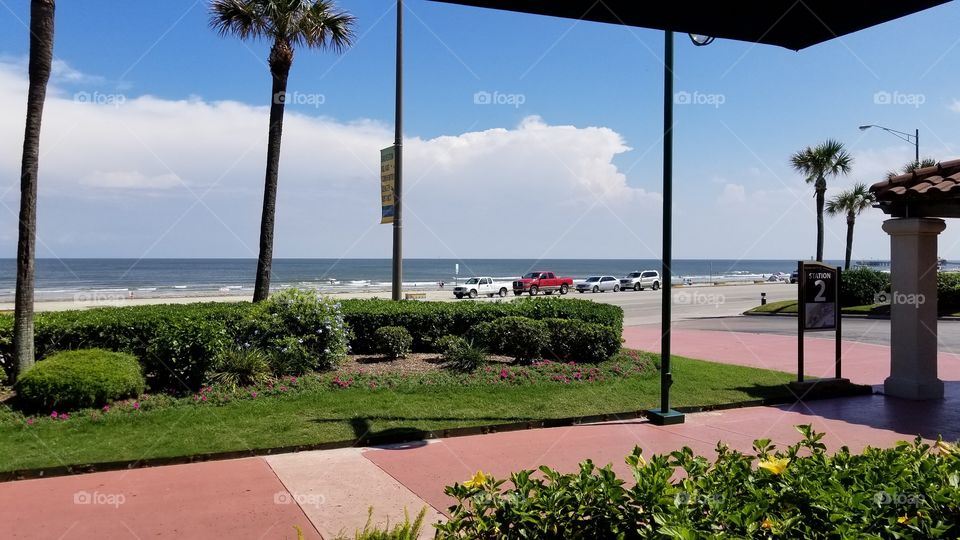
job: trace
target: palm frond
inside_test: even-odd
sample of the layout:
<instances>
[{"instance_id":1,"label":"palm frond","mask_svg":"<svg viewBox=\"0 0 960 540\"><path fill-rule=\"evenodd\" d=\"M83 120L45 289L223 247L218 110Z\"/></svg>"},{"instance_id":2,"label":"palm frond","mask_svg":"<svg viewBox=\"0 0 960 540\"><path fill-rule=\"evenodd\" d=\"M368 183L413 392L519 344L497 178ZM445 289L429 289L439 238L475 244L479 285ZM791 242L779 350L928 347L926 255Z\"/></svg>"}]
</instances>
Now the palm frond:
<instances>
[{"instance_id":1,"label":"palm frond","mask_svg":"<svg viewBox=\"0 0 960 540\"><path fill-rule=\"evenodd\" d=\"M233 35L243 40L266 37L269 29L269 21L264 17L263 2L255 0L212 0L210 7L210 26L222 36Z\"/></svg>"},{"instance_id":2,"label":"palm frond","mask_svg":"<svg viewBox=\"0 0 960 540\"><path fill-rule=\"evenodd\" d=\"M856 182L852 188L841 192L826 202L825 207L825 211L830 215L848 214L854 216L858 215L873 205L876 200L875 196L863 182Z\"/></svg>"},{"instance_id":3,"label":"palm frond","mask_svg":"<svg viewBox=\"0 0 960 540\"><path fill-rule=\"evenodd\" d=\"M210 8L210 24L221 36L234 35L242 39L269 38L290 47L303 46L310 48L329 48L340 54L353 44L355 17L346 11L338 10L332 0L212 0Z\"/></svg>"}]
</instances>

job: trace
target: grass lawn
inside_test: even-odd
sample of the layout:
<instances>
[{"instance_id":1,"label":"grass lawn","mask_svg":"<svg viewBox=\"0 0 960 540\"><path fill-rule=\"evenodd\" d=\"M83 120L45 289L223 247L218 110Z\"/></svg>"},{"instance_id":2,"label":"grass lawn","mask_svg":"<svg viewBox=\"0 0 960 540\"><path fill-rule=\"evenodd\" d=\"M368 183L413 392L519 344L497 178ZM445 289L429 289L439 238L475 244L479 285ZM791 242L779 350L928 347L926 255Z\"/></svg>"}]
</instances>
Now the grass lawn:
<instances>
[{"instance_id":1,"label":"grass lawn","mask_svg":"<svg viewBox=\"0 0 960 540\"><path fill-rule=\"evenodd\" d=\"M355 440L360 437L522 421L641 410L659 405L659 374L656 370L642 374L570 384L544 380L528 384L461 384L417 385L388 389L316 387L308 391L233 401L219 405L179 401L167 407L101 415L77 415L65 421L40 419L29 425L22 416L7 409L0 411L0 471L127 460L172 457L218 452ZM677 407L714 405L790 395L784 385L793 379L792 374L678 358L674 359L673 405Z\"/></svg>"}]
</instances>

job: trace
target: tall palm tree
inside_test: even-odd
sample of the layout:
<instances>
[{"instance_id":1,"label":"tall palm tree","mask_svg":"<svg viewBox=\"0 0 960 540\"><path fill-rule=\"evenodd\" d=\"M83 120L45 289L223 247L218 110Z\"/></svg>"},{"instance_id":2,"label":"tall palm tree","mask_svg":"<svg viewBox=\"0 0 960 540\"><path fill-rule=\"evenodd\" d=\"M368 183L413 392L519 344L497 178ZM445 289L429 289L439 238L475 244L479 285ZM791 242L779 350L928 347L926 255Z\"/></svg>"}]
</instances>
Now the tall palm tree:
<instances>
[{"instance_id":1,"label":"tall palm tree","mask_svg":"<svg viewBox=\"0 0 960 540\"><path fill-rule=\"evenodd\" d=\"M272 80L266 171L260 234L260 243L254 295L254 302L266 299L269 294L272 259L276 200L283 120L288 76L294 57L295 47L326 49L342 52L353 43L355 18L347 12L338 11L331 0L212 0L210 8L211 14L210 25L222 36L232 35L241 39L266 39L272 42L268 62Z\"/></svg>"},{"instance_id":2,"label":"tall palm tree","mask_svg":"<svg viewBox=\"0 0 960 540\"><path fill-rule=\"evenodd\" d=\"M850 189L841 192L826 203L826 212L830 215L846 214L847 227L845 261L845 270L849 270L851 260L854 228L856 217L865 210L871 207L876 200L875 195L869 191L868 187L863 183L858 182Z\"/></svg>"},{"instance_id":3,"label":"tall palm tree","mask_svg":"<svg viewBox=\"0 0 960 540\"><path fill-rule=\"evenodd\" d=\"M48 81L50 77L53 55L55 8L55 0L31 0L28 90L27 107L21 169L21 186L18 237L14 332L13 341L17 375L32 366L35 360L34 343L34 307L35 259L38 173L41 125Z\"/></svg>"},{"instance_id":4,"label":"tall palm tree","mask_svg":"<svg viewBox=\"0 0 960 540\"><path fill-rule=\"evenodd\" d=\"M841 142L829 139L814 147L808 147L794 154L790 160L792 167L805 176L806 182L814 184L817 210L817 233L816 260L823 261L824 226L823 215L827 185L826 180L828 176L836 176L850 172L853 159Z\"/></svg>"}]
</instances>

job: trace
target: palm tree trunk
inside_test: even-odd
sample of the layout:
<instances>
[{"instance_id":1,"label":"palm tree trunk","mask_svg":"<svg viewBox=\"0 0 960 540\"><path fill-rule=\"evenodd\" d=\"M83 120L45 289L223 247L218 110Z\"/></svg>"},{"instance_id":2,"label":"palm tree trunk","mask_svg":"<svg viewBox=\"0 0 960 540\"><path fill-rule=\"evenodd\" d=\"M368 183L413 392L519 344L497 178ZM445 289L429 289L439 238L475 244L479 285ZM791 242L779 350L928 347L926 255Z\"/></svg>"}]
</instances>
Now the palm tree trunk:
<instances>
[{"instance_id":1,"label":"palm tree trunk","mask_svg":"<svg viewBox=\"0 0 960 540\"><path fill-rule=\"evenodd\" d=\"M817 234L816 261L823 261L824 229L824 210L825 200L826 182L822 175L817 181L815 186L816 196L817 218Z\"/></svg>"},{"instance_id":2,"label":"palm tree trunk","mask_svg":"<svg viewBox=\"0 0 960 540\"><path fill-rule=\"evenodd\" d=\"M272 264L273 243L282 131L287 83L293 52L290 46L278 41L273 45L269 61L272 78L272 87L266 171L261 221L259 253L253 302L258 302L266 299L269 295Z\"/></svg>"},{"instance_id":3,"label":"palm tree trunk","mask_svg":"<svg viewBox=\"0 0 960 540\"><path fill-rule=\"evenodd\" d=\"M37 192L41 123L47 87L51 72L53 53L55 0L31 0L29 79L27 110L21 169L21 185L17 261L17 277L15 295L15 316L13 341L17 376L35 363L34 339L34 298Z\"/></svg>"},{"instance_id":4,"label":"palm tree trunk","mask_svg":"<svg viewBox=\"0 0 960 540\"><path fill-rule=\"evenodd\" d=\"M845 263L844 270L849 270L851 261L854 230L855 220L855 216L853 213L849 213L847 217L846 249L845 256Z\"/></svg>"}]
</instances>

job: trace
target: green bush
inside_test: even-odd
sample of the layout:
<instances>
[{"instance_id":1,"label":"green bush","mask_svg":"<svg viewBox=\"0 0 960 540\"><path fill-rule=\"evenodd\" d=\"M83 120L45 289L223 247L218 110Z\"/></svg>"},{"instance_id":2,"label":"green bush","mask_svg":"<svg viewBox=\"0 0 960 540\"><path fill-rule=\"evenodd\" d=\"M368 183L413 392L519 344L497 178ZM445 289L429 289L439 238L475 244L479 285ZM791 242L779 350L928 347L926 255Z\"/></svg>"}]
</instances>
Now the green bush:
<instances>
[{"instance_id":1,"label":"green bush","mask_svg":"<svg viewBox=\"0 0 960 540\"><path fill-rule=\"evenodd\" d=\"M575 361L579 363L597 363L607 360L617 353L621 347L621 336L608 326L576 320L554 319L547 319L543 321L549 333L549 343L544 350L545 356L559 361Z\"/></svg>"},{"instance_id":2,"label":"green bush","mask_svg":"<svg viewBox=\"0 0 960 540\"><path fill-rule=\"evenodd\" d=\"M623 321L623 310L617 306L582 300L551 298L523 298L511 302L473 303L431 302L409 301L397 302L377 299L343 300L343 315L352 333L351 344L354 351L361 353L377 353L374 331L382 326L404 326L414 338L413 351L418 352L438 351L437 341L445 335L466 336L476 325L509 316L521 316L538 320L547 318L576 319L600 324L611 327L618 335L622 333Z\"/></svg>"},{"instance_id":3,"label":"green bush","mask_svg":"<svg viewBox=\"0 0 960 540\"><path fill-rule=\"evenodd\" d=\"M543 322L524 317L509 316L501 318L481 326L478 330L481 334L484 348L493 352L511 357L521 362L529 362L540 358L549 343L549 334L546 326Z\"/></svg>"},{"instance_id":4,"label":"green bush","mask_svg":"<svg viewBox=\"0 0 960 540\"><path fill-rule=\"evenodd\" d=\"M374 336L378 344L378 352L389 358L397 359L406 357L411 351L413 339L410 333L406 328L399 326L386 326L376 330Z\"/></svg>"},{"instance_id":5,"label":"green bush","mask_svg":"<svg viewBox=\"0 0 960 540\"><path fill-rule=\"evenodd\" d=\"M389 523L382 529L373 524L373 507L369 507L368 512L368 519L363 529L355 532L352 540L416 540L422 537L421 533L426 517L427 506L422 508L413 521L411 521L408 511L404 508L404 522L396 525L391 528ZM351 537L340 534L335 540L351 540ZM303 535L298 528L298 540L302 539Z\"/></svg>"},{"instance_id":6,"label":"green bush","mask_svg":"<svg viewBox=\"0 0 960 540\"><path fill-rule=\"evenodd\" d=\"M207 376L208 382L225 386L231 389L239 387L257 385L265 382L270 379L273 372L273 359L271 355L259 349L250 348L246 349L230 349L220 352L212 363Z\"/></svg>"},{"instance_id":7,"label":"green bush","mask_svg":"<svg viewBox=\"0 0 960 540\"><path fill-rule=\"evenodd\" d=\"M348 335L339 304L332 300L320 297L315 291L307 290L288 289L273 295L266 301L255 304L250 308L237 340L243 348L259 348L276 355L276 369L281 374L298 375L312 371L328 369L332 367L348 353Z\"/></svg>"},{"instance_id":8,"label":"green bush","mask_svg":"<svg viewBox=\"0 0 960 540\"><path fill-rule=\"evenodd\" d=\"M444 367L454 371L469 373L474 371L485 361L486 356L483 350L473 346L471 342L461 337L448 335L440 339L438 343L443 355Z\"/></svg>"},{"instance_id":9,"label":"green bush","mask_svg":"<svg viewBox=\"0 0 960 540\"><path fill-rule=\"evenodd\" d=\"M960 272L939 272L937 278L938 302L938 307L941 311L952 312L960 310Z\"/></svg>"},{"instance_id":10,"label":"green bush","mask_svg":"<svg viewBox=\"0 0 960 540\"><path fill-rule=\"evenodd\" d=\"M957 538L960 533L960 449L938 441L936 450L919 439L887 449L868 448L857 456L844 447L831 457L810 426L797 426L803 437L802 441L779 452L766 439L754 442L754 455L746 455L719 444L715 463L687 448L645 460L638 447L626 460L632 476L629 484L618 478L609 465L599 469L590 461L582 462L577 473L565 474L542 466L536 476L530 470L511 474L509 485L479 472L466 482L448 487L445 493L458 501L449 510L450 520L437 526L437 538L568 538L572 539L711 538Z\"/></svg>"},{"instance_id":11,"label":"green bush","mask_svg":"<svg viewBox=\"0 0 960 540\"><path fill-rule=\"evenodd\" d=\"M96 349L88 349L58 353L38 362L18 377L15 386L19 403L27 410L71 410L102 405L114 400L136 397L145 391L145 382L140 364L132 355Z\"/></svg>"},{"instance_id":12,"label":"green bush","mask_svg":"<svg viewBox=\"0 0 960 540\"><path fill-rule=\"evenodd\" d=\"M866 305L874 304L876 294L890 290L890 275L867 268L858 268L841 273L840 303L842 307Z\"/></svg>"}]
</instances>

